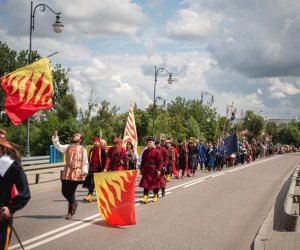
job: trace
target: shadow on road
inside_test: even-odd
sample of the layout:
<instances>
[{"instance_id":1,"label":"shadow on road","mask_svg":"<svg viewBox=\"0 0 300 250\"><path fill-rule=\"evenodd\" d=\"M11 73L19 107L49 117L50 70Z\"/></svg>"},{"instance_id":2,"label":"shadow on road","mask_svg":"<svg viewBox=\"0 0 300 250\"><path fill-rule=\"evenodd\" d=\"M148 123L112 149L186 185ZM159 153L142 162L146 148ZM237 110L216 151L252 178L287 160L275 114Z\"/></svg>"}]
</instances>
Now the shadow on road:
<instances>
[{"instance_id":1,"label":"shadow on road","mask_svg":"<svg viewBox=\"0 0 300 250\"><path fill-rule=\"evenodd\" d=\"M41 219L58 219L66 217L64 216L48 215L26 215L22 216L14 216L14 220L16 218L26 218Z\"/></svg>"}]
</instances>

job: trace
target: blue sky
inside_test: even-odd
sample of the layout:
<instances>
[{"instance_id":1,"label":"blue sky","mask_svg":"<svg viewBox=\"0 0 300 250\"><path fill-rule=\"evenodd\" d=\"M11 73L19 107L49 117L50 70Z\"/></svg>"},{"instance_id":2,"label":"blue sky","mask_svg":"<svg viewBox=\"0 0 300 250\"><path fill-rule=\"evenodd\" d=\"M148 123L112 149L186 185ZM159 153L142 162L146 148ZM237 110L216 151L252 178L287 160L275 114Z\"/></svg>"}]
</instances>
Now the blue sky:
<instances>
[{"instance_id":1,"label":"blue sky","mask_svg":"<svg viewBox=\"0 0 300 250\"><path fill-rule=\"evenodd\" d=\"M171 71L176 79L173 85L167 85L167 75L160 72L157 87L157 94L169 102L177 96L188 98L200 98L201 91L206 91L213 95L215 100L214 106L221 115L225 115L227 105L233 102L239 113L243 110L263 111L262 116L270 118L289 118L300 117L299 103L300 83L299 79L300 67L300 2L295 0L259 1L237 0L185 0L181 1L171 0L147 0L143 1L117 0L64 0L34 1L34 6L40 3L48 4L53 10L62 12L61 20L65 27L62 33L54 34L51 26L56 18L48 9L44 12L37 12L35 19L36 24L32 39L32 46L44 57L56 51L60 52L51 58L52 64L60 63L71 70L69 75L72 87L72 92L76 97L79 107L86 109L89 96L93 89L94 99L101 100L106 99L126 112L130 103L134 102L143 109L153 102L154 65L164 67ZM29 26L30 4L29 0L0 0L0 38L14 50L29 49Z\"/></svg>"}]
</instances>

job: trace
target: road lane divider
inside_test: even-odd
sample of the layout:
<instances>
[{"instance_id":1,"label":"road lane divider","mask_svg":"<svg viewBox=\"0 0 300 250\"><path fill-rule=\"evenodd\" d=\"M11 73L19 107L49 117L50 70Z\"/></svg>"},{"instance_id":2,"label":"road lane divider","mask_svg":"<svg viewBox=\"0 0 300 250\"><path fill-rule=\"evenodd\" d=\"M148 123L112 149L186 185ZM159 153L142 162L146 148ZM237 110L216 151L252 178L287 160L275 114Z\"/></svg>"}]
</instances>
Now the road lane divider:
<instances>
[{"instance_id":1,"label":"road lane divider","mask_svg":"<svg viewBox=\"0 0 300 250\"><path fill-rule=\"evenodd\" d=\"M193 183L183 186L183 188L186 188L191 186L205 181L206 180L200 180L196 182L193 182Z\"/></svg>"}]
</instances>

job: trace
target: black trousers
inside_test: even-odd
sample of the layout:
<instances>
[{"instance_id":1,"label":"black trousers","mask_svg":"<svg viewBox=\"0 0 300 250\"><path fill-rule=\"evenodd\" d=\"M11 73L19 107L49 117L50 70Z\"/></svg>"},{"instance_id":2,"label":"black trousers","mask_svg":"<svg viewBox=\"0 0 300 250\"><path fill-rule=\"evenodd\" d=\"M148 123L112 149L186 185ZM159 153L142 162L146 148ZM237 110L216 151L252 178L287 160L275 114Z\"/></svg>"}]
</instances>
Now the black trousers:
<instances>
[{"instance_id":1,"label":"black trousers","mask_svg":"<svg viewBox=\"0 0 300 250\"><path fill-rule=\"evenodd\" d=\"M8 249L9 244L11 236L11 231L12 231L10 226L8 222L9 221L4 220L2 221L0 221L0 249Z\"/></svg>"},{"instance_id":2,"label":"black trousers","mask_svg":"<svg viewBox=\"0 0 300 250\"><path fill-rule=\"evenodd\" d=\"M63 195L69 203L75 204L76 200L75 198L75 194L77 187L81 182L75 181L66 180L62 180L62 193Z\"/></svg>"}]
</instances>

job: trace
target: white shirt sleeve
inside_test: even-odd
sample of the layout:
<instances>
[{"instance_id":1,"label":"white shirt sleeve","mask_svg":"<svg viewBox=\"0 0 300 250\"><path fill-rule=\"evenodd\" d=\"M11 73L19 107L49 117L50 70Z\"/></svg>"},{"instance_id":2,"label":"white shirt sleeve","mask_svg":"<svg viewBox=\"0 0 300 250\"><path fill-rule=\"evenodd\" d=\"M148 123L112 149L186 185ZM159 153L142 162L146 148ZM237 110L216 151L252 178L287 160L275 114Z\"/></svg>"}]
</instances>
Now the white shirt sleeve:
<instances>
[{"instance_id":1,"label":"white shirt sleeve","mask_svg":"<svg viewBox=\"0 0 300 250\"><path fill-rule=\"evenodd\" d=\"M61 145L59 141L59 137L57 136L55 139L54 136L52 136L52 140L53 144L57 150L61 152L62 153L66 153L67 150L69 146L69 144Z\"/></svg>"},{"instance_id":2,"label":"white shirt sleeve","mask_svg":"<svg viewBox=\"0 0 300 250\"><path fill-rule=\"evenodd\" d=\"M85 148L84 147L83 158L82 173L83 174L88 174L88 167L89 169L88 161L87 152Z\"/></svg>"}]
</instances>

